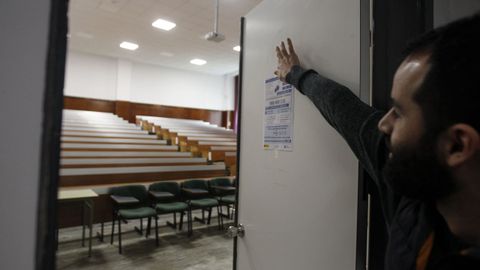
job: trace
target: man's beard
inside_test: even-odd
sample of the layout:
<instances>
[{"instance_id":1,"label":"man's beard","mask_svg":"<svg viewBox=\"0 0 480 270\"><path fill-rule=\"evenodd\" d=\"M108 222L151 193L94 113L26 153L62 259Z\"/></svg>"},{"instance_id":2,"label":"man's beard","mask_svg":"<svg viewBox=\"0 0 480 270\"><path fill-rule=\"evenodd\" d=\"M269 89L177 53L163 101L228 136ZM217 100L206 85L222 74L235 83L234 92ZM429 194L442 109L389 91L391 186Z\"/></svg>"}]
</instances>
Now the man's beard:
<instances>
[{"instance_id":1,"label":"man's beard","mask_svg":"<svg viewBox=\"0 0 480 270\"><path fill-rule=\"evenodd\" d=\"M439 161L435 145L437 141L438 137L431 134L424 134L417 144L412 146L406 145L398 146L391 149L392 153L392 157L387 161L383 171L383 176L387 182L395 192L403 196L428 202L434 202L449 195L454 192L455 185L450 172L445 165Z\"/></svg>"}]
</instances>

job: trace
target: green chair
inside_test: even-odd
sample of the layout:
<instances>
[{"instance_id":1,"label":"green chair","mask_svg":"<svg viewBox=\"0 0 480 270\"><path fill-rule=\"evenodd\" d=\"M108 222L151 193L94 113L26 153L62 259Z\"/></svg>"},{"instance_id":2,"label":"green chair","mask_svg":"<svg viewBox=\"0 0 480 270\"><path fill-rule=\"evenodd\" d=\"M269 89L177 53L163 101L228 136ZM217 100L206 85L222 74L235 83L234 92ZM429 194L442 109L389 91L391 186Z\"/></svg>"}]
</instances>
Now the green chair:
<instances>
[{"instance_id":1,"label":"green chair","mask_svg":"<svg viewBox=\"0 0 480 270\"><path fill-rule=\"evenodd\" d=\"M127 222L127 220L140 219L140 230L136 229L141 234L143 234L143 218L148 218L146 238L148 237L151 225L151 219L154 218L155 220L156 246L159 244L158 237L158 223L156 211L151 206L148 193L145 186L141 185L129 185L110 188L109 193L113 203L113 217L112 221L111 244L113 244L114 236L115 220L117 220L118 224L119 253L122 254L121 223L123 222Z\"/></svg>"},{"instance_id":2,"label":"green chair","mask_svg":"<svg viewBox=\"0 0 480 270\"><path fill-rule=\"evenodd\" d=\"M167 214L173 214L174 222L172 223L167 220L167 225L175 229L177 228L177 221L176 214L179 213L180 217L179 230L182 230L183 222L183 217L186 211L188 211L188 204L182 201L180 187L179 183L175 182L158 182L150 185L149 188L149 193L153 199L155 209L158 215Z\"/></svg>"},{"instance_id":3,"label":"green chair","mask_svg":"<svg viewBox=\"0 0 480 270\"><path fill-rule=\"evenodd\" d=\"M231 183L229 178L214 178L208 182L210 191L215 196L219 203L220 208L225 205L227 209L227 214L222 216L230 219L230 207L235 206L235 194L236 190L235 186Z\"/></svg>"},{"instance_id":4,"label":"green chair","mask_svg":"<svg viewBox=\"0 0 480 270\"><path fill-rule=\"evenodd\" d=\"M220 230L223 226L223 223L221 211L218 200L212 197L209 191L207 180L188 180L183 182L181 186L182 188L182 194L186 201L188 205L188 235L191 236L193 232L193 224L192 224L194 220L198 221L204 224L210 224L212 208L215 207L217 208L218 218L218 226ZM202 209L202 218L192 217L192 211L198 209ZM208 211L208 217L207 221L205 221L205 211Z\"/></svg>"}]
</instances>

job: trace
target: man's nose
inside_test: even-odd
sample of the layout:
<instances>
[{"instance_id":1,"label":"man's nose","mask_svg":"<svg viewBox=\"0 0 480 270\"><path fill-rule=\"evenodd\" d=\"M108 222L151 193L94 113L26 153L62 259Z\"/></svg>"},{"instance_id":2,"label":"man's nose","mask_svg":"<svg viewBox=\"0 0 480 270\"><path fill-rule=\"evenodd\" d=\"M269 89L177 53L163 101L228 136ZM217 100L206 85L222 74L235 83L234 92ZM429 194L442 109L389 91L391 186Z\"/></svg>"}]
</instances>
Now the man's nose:
<instances>
[{"instance_id":1,"label":"man's nose","mask_svg":"<svg viewBox=\"0 0 480 270\"><path fill-rule=\"evenodd\" d=\"M382 132L387 135L389 135L391 134L393 125L392 124L392 117L393 109L390 109L383 117L379 122L378 125L378 129Z\"/></svg>"}]
</instances>

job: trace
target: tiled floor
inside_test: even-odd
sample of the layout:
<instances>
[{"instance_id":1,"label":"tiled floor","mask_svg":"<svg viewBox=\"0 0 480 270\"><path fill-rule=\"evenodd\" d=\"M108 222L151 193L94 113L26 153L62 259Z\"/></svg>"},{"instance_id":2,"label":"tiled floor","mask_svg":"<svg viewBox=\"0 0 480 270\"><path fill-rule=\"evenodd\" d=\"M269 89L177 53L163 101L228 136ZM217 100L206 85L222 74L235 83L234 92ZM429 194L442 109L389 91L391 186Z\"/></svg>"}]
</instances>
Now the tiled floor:
<instances>
[{"instance_id":1,"label":"tiled floor","mask_svg":"<svg viewBox=\"0 0 480 270\"><path fill-rule=\"evenodd\" d=\"M148 239L134 231L133 227L139 225L138 221L129 222L129 224L122 224L122 240L123 254L118 254L118 240L116 236L114 244L110 246L110 224L105 226L106 239L103 243L95 238L93 244L92 257L88 258L88 247L81 247L81 227L69 228L60 230L59 239L59 245L57 253L57 270L64 270L80 269L88 270L93 269L110 270L136 269L181 270L232 270L233 252L233 240L225 237L225 232L218 230L216 218L212 218L211 226L205 226L195 221L193 235L189 238L186 234L186 223L183 231L175 231L171 228L164 225L165 219L163 219L159 231L160 247L156 247L155 242L154 229ZM94 232L101 230L98 223L94 228Z\"/></svg>"}]
</instances>

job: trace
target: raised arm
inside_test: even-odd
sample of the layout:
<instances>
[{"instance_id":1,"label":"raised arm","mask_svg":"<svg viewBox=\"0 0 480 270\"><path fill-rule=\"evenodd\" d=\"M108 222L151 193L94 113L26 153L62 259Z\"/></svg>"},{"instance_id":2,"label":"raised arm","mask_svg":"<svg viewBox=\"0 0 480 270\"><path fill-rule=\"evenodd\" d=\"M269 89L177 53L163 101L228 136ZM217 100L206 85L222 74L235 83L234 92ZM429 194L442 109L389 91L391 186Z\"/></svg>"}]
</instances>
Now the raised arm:
<instances>
[{"instance_id":1,"label":"raised arm","mask_svg":"<svg viewBox=\"0 0 480 270\"><path fill-rule=\"evenodd\" d=\"M371 107L364 103L346 87L322 76L312 70L306 70L300 67L300 62L290 39L288 39L288 52L284 42L276 50L278 61L278 65L277 69L274 73L282 80L293 85L303 94L309 97L330 125L338 131L347 142L350 147L368 172L373 178L377 178L381 161L377 158L384 142L382 133L377 129L377 125L383 114L379 111Z\"/></svg>"},{"instance_id":2,"label":"raised arm","mask_svg":"<svg viewBox=\"0 0 480 270\"><path fill-rule=\"evenodd\" d=\"M384 182L381 173L382 168L385 162L386 154L384 135L378 130L377 125L379 121L382 117L383 113L371 107L364 103L346 87L322 76L312 70L305 70L301 66L290 39L288 39L288 52L283 41L280 47L276 48L277 56L279 61L277 70L274 72L280 79L293 85L303 94L307 96L315 105L331 126L337 130L346 141L365 169L374 180L379 188L385 208L387 219L392 215L395 207L396 197Z\"/></svg>"}]
</instances>

